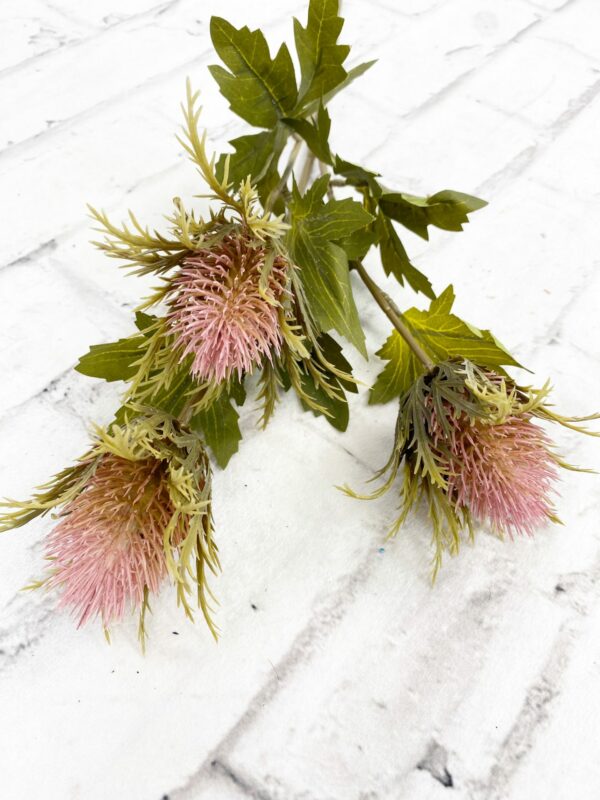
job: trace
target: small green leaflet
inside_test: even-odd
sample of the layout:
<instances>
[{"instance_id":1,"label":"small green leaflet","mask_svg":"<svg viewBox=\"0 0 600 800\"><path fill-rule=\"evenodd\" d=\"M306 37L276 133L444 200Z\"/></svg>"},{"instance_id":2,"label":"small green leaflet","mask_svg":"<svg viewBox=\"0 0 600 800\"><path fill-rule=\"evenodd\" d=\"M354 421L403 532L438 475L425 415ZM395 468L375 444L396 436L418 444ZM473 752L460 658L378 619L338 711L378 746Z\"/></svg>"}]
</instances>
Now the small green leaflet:
<instances>
[{"instance_id":1,"label":"small green leaflet","mask_svg":"<svg viewBox=\"0 0 600 800\"><path fill-rule=\"evenodd\" d=\"M311 411L316 416L324 416L327 421L337 430L344 432L347 428L349 420L349 410L347 401L344 392L341 388L338 381L334 379L331 383L337 383L340 398L331 397L325 392L323 388L316 386L312 376L305 374L302 379L302 387L305 393L309 396L321 406L326 409L328 413L324 414L318 410L310 407L302 400L302 405L305 411Z\"/></svg>"},{"instance_id":2,"label":"small green leaflet","mask_svg":"<svg viewBox=\"0 0 600 800\"><path fill-rule=\"evenodd\" d=\"M229 156L222 154L216 166L216 173L219 180L223 178L226 159L229 158L229 167L228 180L236 188L250 175L253 184L257 189L264 207L271 191L276 188L280 181L280 177L277 170L278 161L287 139L288 133L285 126L279 123L272 130L244 136L229 141L236 151ZM282 199L272 210L277 214L284 213L285 208L281 208Z\"/></svg>"},{"instance_id":3,"label":"small green leaflet","mask_svg":"<svg viewBox=\"0 0 600 800\"><path fill-rule=\"evenodd\" d=\"M326 106L332 98L369 70L373 66L377 63L377 59L366 62L364 62L348 70L346 78L332 90L328 92L321 98L321 102ZM309 106L308 111L312 114L314 102L313 105Z\"/></svg>"},{"instance_id":4,"label":"small green leaflet","mask_svg":"<svg viewBox=\"0 0 600 800\"><path fill-rule=\"evenodd\" d=\"M325 107L321 104L318 111L315 122L310 122L304 119L287 118L282 121L298 133L304 140L316 157L324 163L331 164L332 160L332 156L328 142L331 126L331 119Z\"/></svg>"},{"instance_id":5,"label":"small green leaflet","mask_svg":"<svg viewBox=\"0 0 600 800\"><path fill-rule=\"evenodd\" d=\"M238 450L242 436L239 426L239 415L236 409L231 404L230 395L224 391L208 408L194 415L190 423L192 430L202 434L207 444L211 449L216 460L220 467L225 468L231 458Z\"/></svg>"},{"instance_id":6,"label":"small green leaflet","mask_svg":"<svg viewBox=\"0 0 600 800\"><path fill-rule=\"evenodd\" d=\"M212 16L210 27L212 41L216 51L230 71L220 66L209 66L212 75L217 82L224 97L229 101L232 111L253 125L265 128L273 128L279 119L290 115L296 104L297 92L295 73L289 50L283 43L273 60L270 55L269 48L263 33L259 30L252 31L245 26L239 30L222 18Z\"/></svg>"},{"instance_id":7,"label":"small green leaflet","mask_svg":"<svg viewBox=\"0 0 600 800\"><path fill-rule=\"evenodd\" d=\"M263 178L271 165L277 162L285 141L285 130L278 126L272 130L239 137L230 141L235 151L233 154L229 155L229 181L237 188L248 176L252 176L252 183L255 184ZM217 177L221 180L223 178L226 155L222 155L217 163L216 170Z\"/></svg>"},{"instance_id":8,"label":"small green leaflet","mask_svg":"<svg viewBox=\"0 0 600 800\"><path fill-rule=\"evenodd\" d=\"M451 313L454 300L453 286L449 286L437 299L432 300L428 311L421 311L413 307L402 316L417 340L434 362L438 363L449 358L465 358L483 367L500 370L504 366L521 366L487 330L480 331ZM424 370L422 366L398 332L394 330L377 355L389 362L380 374L371 390L369 403L384 403L401 396Z\"/></svg>"},{"instance_id":9,"label":"small green leaflet","mask_svg":"<svg viewBox=\"0 0 600 800\"><path fill-rule=\"evenodd\" d=\"M141 335L136 335L131 337L111 343L91 346L89 352L80 358L75 368L80 373L90 377L100 378L109 382L121 380L128 380L134 376L136 372L135 362L140 358L147 342L145 337Z\"/></svg>"},{"instance_id":10,"label":"small green leaflet","mask_svg":"<svg viewBox=\"0 0 600 800\"><path fill-rule=\"evenodd\" d=\"M328 414L324 414L302 402L303 410L310 411L316 416L323 416L336 429L342 432L346 430L349 420L349 410L344 390L354 393L358 393L358 388L354 382L342 379L327 371L326 377L329 384L334 386L339 390L340 398L330 397L321 387L317 387L312 377L307 374L303 376L302 384L305 392L315 400L318 404L327 409ZM322 334L318 340L318 344L326 361L333 366L351 376L352 372L352 367L343 354L339 343L327 334Z\"/></svg>"},{"instance_id":11,"label":"small green leaflet","mask_svg":"<svg viewBox=\"0 0 600 800\"><path fill-rule=\"evenodd\" d=\"M350 185L357 187L363 187L369 189L374 198L378 198L381 194L382 190L376 179L381 175L367 170L358 165L348 162L336 155L333 166L335 173L345 178Z\"/></svg>"},{"instance_id":12,"label":"small green leaflet","mask_svg":"<svg viewBox=\"0 0 600 800\"><path fill-rule=\"evenodd\" d=\"M382 264L386 275L393 274L402 287L405 281L417 292L421 292L431 299L436 297L429 279L411 263L404 247L391 221L384 214L378 213L376 226L381 255Z\"/></svg>"},{"instance_id":13,"label":"small green leaflet","mask_svg":"<svg viewBox=\"0 0 600 800\"><path fill-rule=\"evenodd\" d=\"M294 261L300 268L298 276L304 290L310 310L322 331L334 329L344 336L366 357L365 342L351 288L347 256L344 250L332 242L342 239L372 222L373 218L360 204L349 199L324 203L323 198L328 186L328 176L321 176L302 197L295 186L290 204L291 218L291 228L288 234L288 249Z\"/></svg>"},{"instance_id":14,"label":"small green leaflet","mask_svg":"<svg viewBox=\"0 0 600 800\"><path fill-rule=\"evenodd\" d=\"M385 193L380 196L378 201L381 209L386 216L399 222L407 228L428 241L428 226L433 225L446 231L463 231L463 224L468 222L468 214L486 206L487 202L470 195L450 190L444 190L426 198L418 197L403 193Z\"/></svg>"},{"instance_id":15,"label":"small green leaflet","mask_svg":"<svg viewBox=\"0 0 600 800\"><path fill-rule=\"evenodd\" d=\"M345 20L338 15L339 5L338 0L310 0L307 25L305 29L298 20L294 18L294 35L302 76L299 95L299 106L304 107L314 100L322 97L345 81L348 74L342 65L350 52L350 46L336 44Z\"/></svg>"}]
</instances>

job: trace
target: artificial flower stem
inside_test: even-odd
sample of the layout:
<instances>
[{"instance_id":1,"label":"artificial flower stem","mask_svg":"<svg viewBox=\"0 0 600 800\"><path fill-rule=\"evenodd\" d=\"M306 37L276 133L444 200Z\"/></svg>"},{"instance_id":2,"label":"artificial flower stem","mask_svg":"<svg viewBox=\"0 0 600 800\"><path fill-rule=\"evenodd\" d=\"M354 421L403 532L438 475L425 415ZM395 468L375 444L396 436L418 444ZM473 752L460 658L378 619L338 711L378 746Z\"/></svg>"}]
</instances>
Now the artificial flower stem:
<instances>
[{"instance_id":1,"label":"artificial flower stem","mask_svg":"<svg viewBox=\"0 0 600 800\"><path fill-rule=\"evenodd\" d=\"M313 168L316 158L314 154L309 150L306 156L298 183L298 188L301 194L303 194L308 184Z\"/></svg>"},{"instance_id":2,"label":"artificial flower stem","mask_svg":"<svg viewBox=\"0 0 600 800\"><path fill-rule=\"evenodd\" d=\"M265 208L266 211L271 211L274 205L277 200L287 188L287 183L292 172L294 165L301 150L303 143L301 139L296 139L287 161L286 166L283 172L280 180L278 184L269 196Z\"/></svg>"},{"instance_id":3,"label":"artificial flower stem","mask_svg":"<svg viewBox=\"0 0 600 800\"><path fill-rule=\"evenodd\" d=\"M421 362L428 372L434 368L434 363L416 340L404 321L401 313L393 301L373 280L367 272L361 261L353 261L351 265L355 268L361 279L381 309L391 322L415 355Z\"/></svg>"}]
</instances>

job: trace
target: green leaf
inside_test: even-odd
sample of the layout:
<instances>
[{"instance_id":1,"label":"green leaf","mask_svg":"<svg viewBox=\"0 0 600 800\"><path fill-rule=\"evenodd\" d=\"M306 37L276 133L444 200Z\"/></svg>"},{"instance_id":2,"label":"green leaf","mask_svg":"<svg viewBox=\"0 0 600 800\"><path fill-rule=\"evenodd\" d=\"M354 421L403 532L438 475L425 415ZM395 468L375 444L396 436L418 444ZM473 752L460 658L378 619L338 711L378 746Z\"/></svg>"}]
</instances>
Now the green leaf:
<instances>
[{"instance_id":1,"label":"green leaf","mask_svg":"<svg viewBox=\"0 0 600 800\"><path fill-rule=\"evenodd\" d=\"M332 160L332 155L330 150L328 141L331 127L331 119L325 107L321 104L319 108L315 122L310 122L304 119L286 118L282 121L297 132L304 140L316 157L324 163L331 164Z\"/></svg>"},{"instance_id":2,"label":"green leaf","mask_svg":"<svg viewBox=\"0 0 600 800\"><path fill-rule=\"evenodd\" d=\"M155 315L150 315L145 313L141 311L136 311L135 316L135 324L138 329L142 333L152 326L155 322L157 318Z\"/></svg>"},{"instance_id":3,"label":"green leaf","mask_svg":"<svg viewBox=\"0 0 600 800\"><path fill-rule=\"evenodd\" d=\"M210 447L219 466L225 468L231 458L238 450L240 441L242 437L239 426L239 414L232 405L228 394L224 392L206 409L194 415L190 423L191 429L204 435L206 444Z\"/></svg>"},{"instance_id":4,"label":"green leaf","mask_svg":"<svg viewBox=\"0 0 600 800\"><path fill-rule=\"evenodd\" d=\"M369 404L380 404L388 402L402 395L414 382L419 375L423 372L423 368L399 333L394 329L382 347L375 354L381 358L389 362L378 376L375 383L371 389L369 399Z\"/></svg>"},{"instance_id":5,"label":"green leaf","mask_svg":"<svg viewBox=\"0 0 600 800\"><path fill-rule=\"evenodd\" d=\"M336 243L345 251L349 261L359 261L363 260L369 250L377 241L377 235L371 226L358 230L340 240Z\"/></svg>"},{"instance_id":6,"label":"green leaf","mask_svg":"<svg viewBox=\"0 0 600 800\"><path fill-rule=\"evenodd\" d=\"M473 196L449 190L444 190L426 198L418 197L403 193L384 193L379 198L379 206L386 216L399 222L407 228L426 240L429 238L428 226L433 225L439 228L450 231L463 231L463 224L468 222L468 214L487 205L487 202Z\"/></svg>"},{"instance_id":7,"label":"green leaf","mask_svg":"<svg viewBox=\"0 0 600 800\"><path fill-rule=\"evenodd\" d=\"M366 62L364 62L348 70L346 78L333 89L328 92L323 96L322 101L325 106L336 95L369 70L373 65L377 63L377 59Z\"/></svg>"},{"instance_id":8,"label":"green leaf","mask_svg":"<svg viewBox=\"0 0 600 800\"><path fill-rule=\"evenodd\" d=\"M413 308L406 312L403 317L417 341L436 364L449 358L465 358L480 366L501 371L503 366L521 366L487 330L479 330L451 313L454 300L453 286L449 286L438 298L432 300L429 310L423 311ZM389 362L380 374L371 390L369 403L385 403L401 395L410 388L416 377L424 372L424 367L412 352L402 337L394 330L377 355Z\"/></svg>"},{"instance_id":9,"label":"green leaf","mask_svg":"<svg viewBox=\"0 0 600 800\"><path fill-rule=\"evenodd\" d=\"M104 379L109 382L121 380L128 380L134 376L136 372L135 362L142 356L146 341L145 336L136 335L131 337L111 343L91 346L89 352L80 358L75 368L79 372L87 376Z\"/></svg>"},{"instance_id":10,"label":"green leaf","mask_svg":"<svg viewBox=\"0 0 600 800\"><path fill-rule=\"evenodd\" d=\"M404 247L391 221L380 212L377 219L377 230L382 262L386 275L393 274L402 287L405 281L417 292L421 292L431 299L436 297L429 279L411 263Z\"/></svg>"},{"instance_id":11,"label":"green leaf","mask_svg":"<svg viewBox=\"0 0 600 800\"><path fill-rule=\"evenodd\" d=\"M333 366L349 375L353 374L352 366L344 356L340 344L328 334L323 334L318 338L318 343L326 360ZM358 387L353 381L339 380L347 391L354 393L358 393Z\"/></svg>"},{"instance_id":12,"label":"green leaf","mask_svg":"<svg viewBox=\"0 0 600 800\"><path fill-rule=\"evenodd\" d=\"M215 170L218 179L223 181L225 162L229 157L229 181L236 187L250 175L256 180L261 178L272 159L272 152L275 136L275 130L242 136L228 142L233 146L235 152L231 154L221 154Z\"/></svg>"},{"instance_id":13,"label":"green leaf","mask_svg":"<svg viewBox=\"0 0 600 800\"><path fill-rule=\"evenodd\" d=\"M243 381L236 377L232 381L228 388L228 395L235 401L238 406L243 406L246 399L246 390Z\"/></svg>"},{"instance_id":14,"label":"green leaf","mask_svg":"<svg viewBox=\"0 0 600 800\"><path fill-rule=\"evenodd\" d=\"M299 275L311 312L323 332L334 329L344 336L366 357L365 342L351 288L347 255L343 249L333 243L370 224L374 218L359 204L349 199L324 203L322 199L328 185L328 176L321 176L302 198L295 186L290 206L292 227L288 235L288 248L295 263L300 267Z\"/></svg>"},{"instance_id":15,"label":"green leaf","mask_svg":"<svg viewBox=\"0 0 600 800\"><path fill-rule=\"evenodd\" d=\"M179 367L169 385L159 390L147 403L151 407L176 417L180 414L184 407L188 396L194 385L194 381L190 373L190 368L191 356Z\"/></svg>"},{"instance_id":16,"label":"green leaf","mask_svg":"<svg viewBox=\"0 0 600 800\"><path fill-rule=\"evenodd\" d=\"M269 48L263 33L259 30L252 31L246 26L238 30L224 19L212 16L210 27L212 42L218 54L230 71L218 66L208 67L219 85L221 92L229 102L232 110L251 124L258 127L273 128L280 118L288 116L295 106L297 98L297 89L294 68L287 46L283 43L273 60L270 55Z\"/></svg>"},{"instance_id":17,"label":"green leaf","mask_svg":"<svg viewBox=\"0 0 600 800\"><path fill-rule=\"evenodd\" d=\"M324 391L322 387L317 387L314 382L313 377L305 373L302 378L302 387L305 393L309 396L317 403L327 410L327 415L302 401L303 408L307 411L311 411L316 416L324 416L327 421L337 430L344 432L347 428L349 420L349 410L347 401L344 393L338 380L332 377L329 378L330 383L337 386L341 398L331 397Z\"/></svg>"},{"instance_id":18,"label":"green leaf","mask_svg":"<svg viewBox=\"0 0 600 800\"><path fill-rule=\"evenodd\" d=\"M350 162L344 160L336 155L334 163L334 172L339 175L345 178L349 184L358 188L368 188L375 199L381 195L382 190L377 180L379 174L367 170Z\"/></svg>"},{"instance_id":19,"label":"green leaf","mask_svg":"<svg viewBox=\"0 0 600 800\"><path fill-rule=\"evenodd\" d=\"M338 0L310 0L307 25L304 29L298 20L294 18L294 31L296 47L301 68L302 77L299 95L299 106L305 106L314 100L322 97L345 81L348 74L342 65L350 52L349 46L336 44L345 21L338 15L339 5Z\"/></svg>"}]
</instances>

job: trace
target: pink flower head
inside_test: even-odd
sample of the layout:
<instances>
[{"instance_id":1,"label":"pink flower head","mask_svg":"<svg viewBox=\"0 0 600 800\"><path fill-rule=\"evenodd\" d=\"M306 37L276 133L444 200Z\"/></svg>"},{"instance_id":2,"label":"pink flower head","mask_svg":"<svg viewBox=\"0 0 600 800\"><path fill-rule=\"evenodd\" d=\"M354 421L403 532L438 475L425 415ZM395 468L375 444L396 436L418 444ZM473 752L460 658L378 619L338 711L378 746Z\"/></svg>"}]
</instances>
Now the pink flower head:
<instances>
[{"instance_id":1,"label":"pink flower head","mask_svg":"<svg viewBox=\"0 0 600 800\"><path fill-rule=\"evenodd\" d=\"M168 320L183 357L193 354L191 373L201 379L219 382L237 372L238 377L249 371L265 357L272 361L272 353L280 354L282 338L278 317L278 306L286 285L288 264L282 257L275 257L267 283L267 289L271 302L260 291L259 284L267 253L264 247L256 246L245 234L227 234L214 248L201 250L186 258L180 271L173 279Z\"/></svg>"},{"instance_id":2,"label":"pink flower head","mask_svg":"<svg viewBox=\"0 0 600 800\"><path fill-rule=\"evenodd\" d=\"M60 515L61 521L48 536L46 556L53 561L54 569L48 581L48 587L59 586L63 589L61 605L70 606L78 613L80 626L90 619L100 615L105 626L110 622L122 618L128 607L142 607L146 590L156 594L167 572L163 538L163 533L172 515L172 507L167 484L165 463L157 459L129 460L110 453L103 455L95 472L82 492L66 504Z\"/></svg>"},{"instance_id":3,"label":"pink flower head","mask_svg":"<svg viewBox=\"0 0 600 800\"><path fill-rule=\"evenodd\" d=\"M489 522L496 531L533 534L536 528L554 516L549 498L553 484L557 477L556 458L549 449L551 443L542 429L532 422L529 415L514 415L499 423L489 424L481 420L471 421L466 414L449 413L446 417L451 432L444 432L433 412L430 427L433 451L437 452L447 480L446 494L457 509L467 508L474 519Z\"/></svg>"}]
</instances>

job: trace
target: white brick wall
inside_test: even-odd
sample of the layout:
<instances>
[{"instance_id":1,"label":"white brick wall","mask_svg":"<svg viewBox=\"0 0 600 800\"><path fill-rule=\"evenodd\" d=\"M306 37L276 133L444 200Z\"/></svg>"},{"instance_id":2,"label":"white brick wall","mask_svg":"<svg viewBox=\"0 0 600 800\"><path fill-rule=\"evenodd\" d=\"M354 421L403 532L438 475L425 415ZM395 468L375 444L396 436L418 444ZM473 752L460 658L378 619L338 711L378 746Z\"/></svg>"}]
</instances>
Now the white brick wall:
<instances>
[{"instance_id":1,"label":"white brick wall","mask_svg":"<svg viewBox=\"0 0 600 800\"><path fill-rule=\"evenodd\" d=\"M134 619L117 630L109 648L97 627L76 631L67 616L53 613L55 598L18 591L43 566L41 542L51 519L0 538L0 797L68 800L434 800L450 796L462 800L592 800L600 796L599 478L566 474L559 507L566 526L540 531L535 539L503 544L487 535L446 565L434 589L429 586L429 529L424 517L413 518L393 544L382 541L395 504L392 495L374 505L344 499L332 486L346 480L356 486L388 455L395 408L368 408L361 394L345 437L285 400L266 433L256 432L251 408L244 411L245 440L237 457L215 480L216 523L224 573L216 582L222 639L216 647L202 624L185 624L168 591L154 604L148 655L138 652ZM379 64L333 105L334 148L383 172L388 183L421 193L449 187L482 194L491 202L460 235L436 233L429 245L407 236L410 252L439 288L454 281L460 313L487 325L543 380L552 375L558 406L578 414L598 408L600 391L599 262L600 3L588 0L346 0L347 40L355 42L356 59L375 51ZM90 420L108 421L119 391L69 371L88 344L122 335L130 328L129 311L149 285L125 275L90 247L86 200L119 215L132 206L143 220L157 221L174 195L189 197L201 190L173 137L186 74L203 90L204 120L216 142L242 132L208 76L210 13L264 26L273 37L292 30L287 17L304 14L302 2L99 0L5 0L0 6L0 203L0 494L21 495L83 451ZM599 467L599 443L558 432L556 437L569 461ZM364 326L373 349L386 337L386 323L376 308L367 309ZM358 374L368 381L380 367L355 357ZM414 299L389 281L388 286L404 306Z\"/></svg>"}]
</instances>

